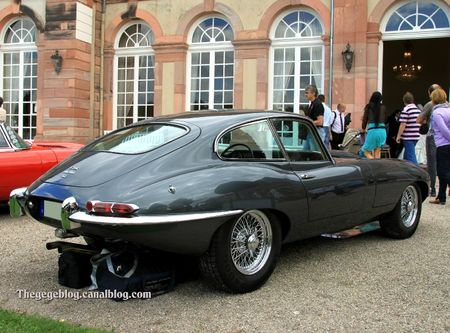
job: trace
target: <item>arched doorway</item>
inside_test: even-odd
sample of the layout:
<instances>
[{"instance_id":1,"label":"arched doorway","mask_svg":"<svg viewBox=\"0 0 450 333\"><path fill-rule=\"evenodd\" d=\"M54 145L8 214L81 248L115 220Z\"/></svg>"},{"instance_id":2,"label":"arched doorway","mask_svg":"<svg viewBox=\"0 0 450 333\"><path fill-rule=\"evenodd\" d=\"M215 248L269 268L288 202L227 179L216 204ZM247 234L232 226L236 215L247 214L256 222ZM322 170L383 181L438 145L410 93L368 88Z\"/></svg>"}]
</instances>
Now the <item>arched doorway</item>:
<instances>
[{"instance_id":1,"label":"arched doorway","mask_svg":"<svg viewBox=\"0 0 450 333\"><path fill-rule=\"evenodd\" d=\"M450 86L450 8L445 3L438 1L431 1L416 0L399 2L386 13L381 23L382 39L379 57L380 61L378 86L383 92L383 100L390 113L395 110L403 107L402 96L408 90L413 93L417 104L424 104L429 100L427 89L431 83L439 83L448 93ZM408 71L404 68L408 65Z\"/></svg>"}]
</instances>

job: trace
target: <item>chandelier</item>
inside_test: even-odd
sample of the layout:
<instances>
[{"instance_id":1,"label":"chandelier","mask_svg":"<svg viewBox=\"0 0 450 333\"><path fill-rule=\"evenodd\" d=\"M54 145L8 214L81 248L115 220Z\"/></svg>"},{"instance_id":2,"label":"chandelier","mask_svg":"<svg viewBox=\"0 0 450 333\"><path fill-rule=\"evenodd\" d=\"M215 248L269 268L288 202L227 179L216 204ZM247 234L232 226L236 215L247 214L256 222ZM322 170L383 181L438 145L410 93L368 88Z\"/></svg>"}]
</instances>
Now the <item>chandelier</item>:
<instances>
[{"instance_id":1,"label":"chandelier","mask_svg":"<svg viewBox=\"0 0 450 333\"><path fill-rule=\"evenodd\" d=\"M404 48L403 57L403 64L393 66L393 71L397 79L403 81L411 81L417 78L418 74L421 72L422 66L417 64L412 64L412 50L411 52L412 47L410 43L406 43Z\"/></svg>"}]
</instances>

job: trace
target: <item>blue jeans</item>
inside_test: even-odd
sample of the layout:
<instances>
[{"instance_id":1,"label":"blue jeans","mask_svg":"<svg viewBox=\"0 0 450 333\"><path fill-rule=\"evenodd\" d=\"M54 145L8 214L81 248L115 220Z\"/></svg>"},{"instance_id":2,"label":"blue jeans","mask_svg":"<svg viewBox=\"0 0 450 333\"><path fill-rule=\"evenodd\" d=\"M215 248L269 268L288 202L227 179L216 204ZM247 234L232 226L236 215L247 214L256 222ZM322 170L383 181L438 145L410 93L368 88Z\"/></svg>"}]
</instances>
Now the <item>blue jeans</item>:
<instances>
[{"instance_id":1,"label":"blue jeans","mask_svg":"<svg viewBox=\"0 0 450 333\"><path fill-rule=\"evenodd\" d=\"M411 162L415 164L418 164L415 151L415 147L418 141L419 140L402 140L404 148L404 154L403 159Z\"/></svg>"},{"instance_id":2,"label":"blue jeans","mask_svg":"<svg viewBox=\"0 0 450 333\"><path fill-rule=\"evenodd\" d=\"M323 127L318 127L317 129L319 133L319 135L323 142L325 142L325 131Z\"/></svg>"}]
</instances>

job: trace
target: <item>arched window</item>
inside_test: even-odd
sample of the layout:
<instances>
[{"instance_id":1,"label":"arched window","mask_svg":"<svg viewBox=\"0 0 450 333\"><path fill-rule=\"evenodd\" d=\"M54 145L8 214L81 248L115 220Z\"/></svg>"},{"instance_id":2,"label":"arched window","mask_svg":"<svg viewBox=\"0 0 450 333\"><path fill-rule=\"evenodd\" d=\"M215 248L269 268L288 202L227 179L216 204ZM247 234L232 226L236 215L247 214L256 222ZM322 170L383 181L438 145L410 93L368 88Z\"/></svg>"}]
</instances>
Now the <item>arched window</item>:
<instances>
[{"instance_id":1,"label":"arched window","mask_svg":"<svg viewBox=\"0 0 450 333\"><path fill-rule=\"evenodd\" d=\"M115 58L114 109L114 121L113 128L120 128L130 124L153 116L154 108L154 52L151 46L154 40L153 32L149 26L142 22L133 22L122 29L119 33L116 42Z\"/></svg>"},{"instance_id":2,"label":"arched window","mask_svg":"<svg viewBox=\"0 0 450 333\"><path fill-rule=\"evenodd\" d=\"M36 105L37 59L36 36L36 27L32 20L26 17L22 17L13 21L6 27L2 36L1 45L1 56L2 60L1 73L1 93L4 100L4 107L7 113L7 123L13 128L25 139L33 139L36 134Z\"/></svg>"},{"instance_id":3,"label":"arched window","mask_svg":"<svg viewBox=\"0 0 450 333\"><path fill-rule=\"evenodd\" d=\"M269 104L274 110L280 110L298 113L302 105L306 107L309 104L304 95L305 86L312 85L317 86L319 92L323 92L323 57L324 49L322 40L323 28L319 18L311 11L301 9L281 15L275 22L271 30L271 37L272 43L271 52L271 56Z\"/></svg>"},{"instance_id":4,"label":"arched window","mask_svg":"<svg viewBox=\"0 0 450 333\"><path fill-rule=\"evenodd\" d=\"M430 30L449 29L450 27L449 19L445 11L436 4L431 2L411 1L395 9L387 21L385 32L413 32Z\"/></svg>"},{"instance_id":5,"label":"arched window","mask_svg":"<svg viewBox=\"0 0 450 333\"><path fill-rule=\"evenodd\" d=\"M234 79L234 52L232 43L233 37L233 31L230 25L225 19L217 17L211 17L203 20L196 26L191 36L189 50L188 73L188 84L187 105L189 110L216 109L233 108L234 99L233 95Z\"/></svg>"}]
</instances>

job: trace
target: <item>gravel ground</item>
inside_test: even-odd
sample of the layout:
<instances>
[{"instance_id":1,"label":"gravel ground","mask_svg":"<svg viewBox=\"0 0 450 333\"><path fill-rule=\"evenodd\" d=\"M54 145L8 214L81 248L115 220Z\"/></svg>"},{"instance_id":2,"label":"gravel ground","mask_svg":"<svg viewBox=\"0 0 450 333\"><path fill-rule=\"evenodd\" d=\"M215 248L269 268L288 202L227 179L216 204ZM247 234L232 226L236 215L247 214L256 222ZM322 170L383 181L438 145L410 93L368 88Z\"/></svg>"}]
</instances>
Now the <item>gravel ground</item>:
<instances>
[{"instance_id":1,"label":"gravel ground","mask_svg":"<svg viewBox=\"0 0 450 333\"><path fill-rule=\"evenodd\" d=\"M85 300L62 299L43 301L19 299L17 289L33 291L53 291L64 290L57 282L57 252L45 250L45 242L54 240L53 229L26 218L11 219L4 208L0 213L1 260L0 281L0 307L41 315L55 319L122 332L352 332L450 332L450 206L434 206L425 202L421 222L416 233L410 240L396 241L383 238L377 231L344 240L316 238L285 246L274 274L260 290L244 295L229 295L210 289L201 279L180 284L173 292L148 300L135 300L119 303L108 300Z\"/></svg>"}]
</instances>

